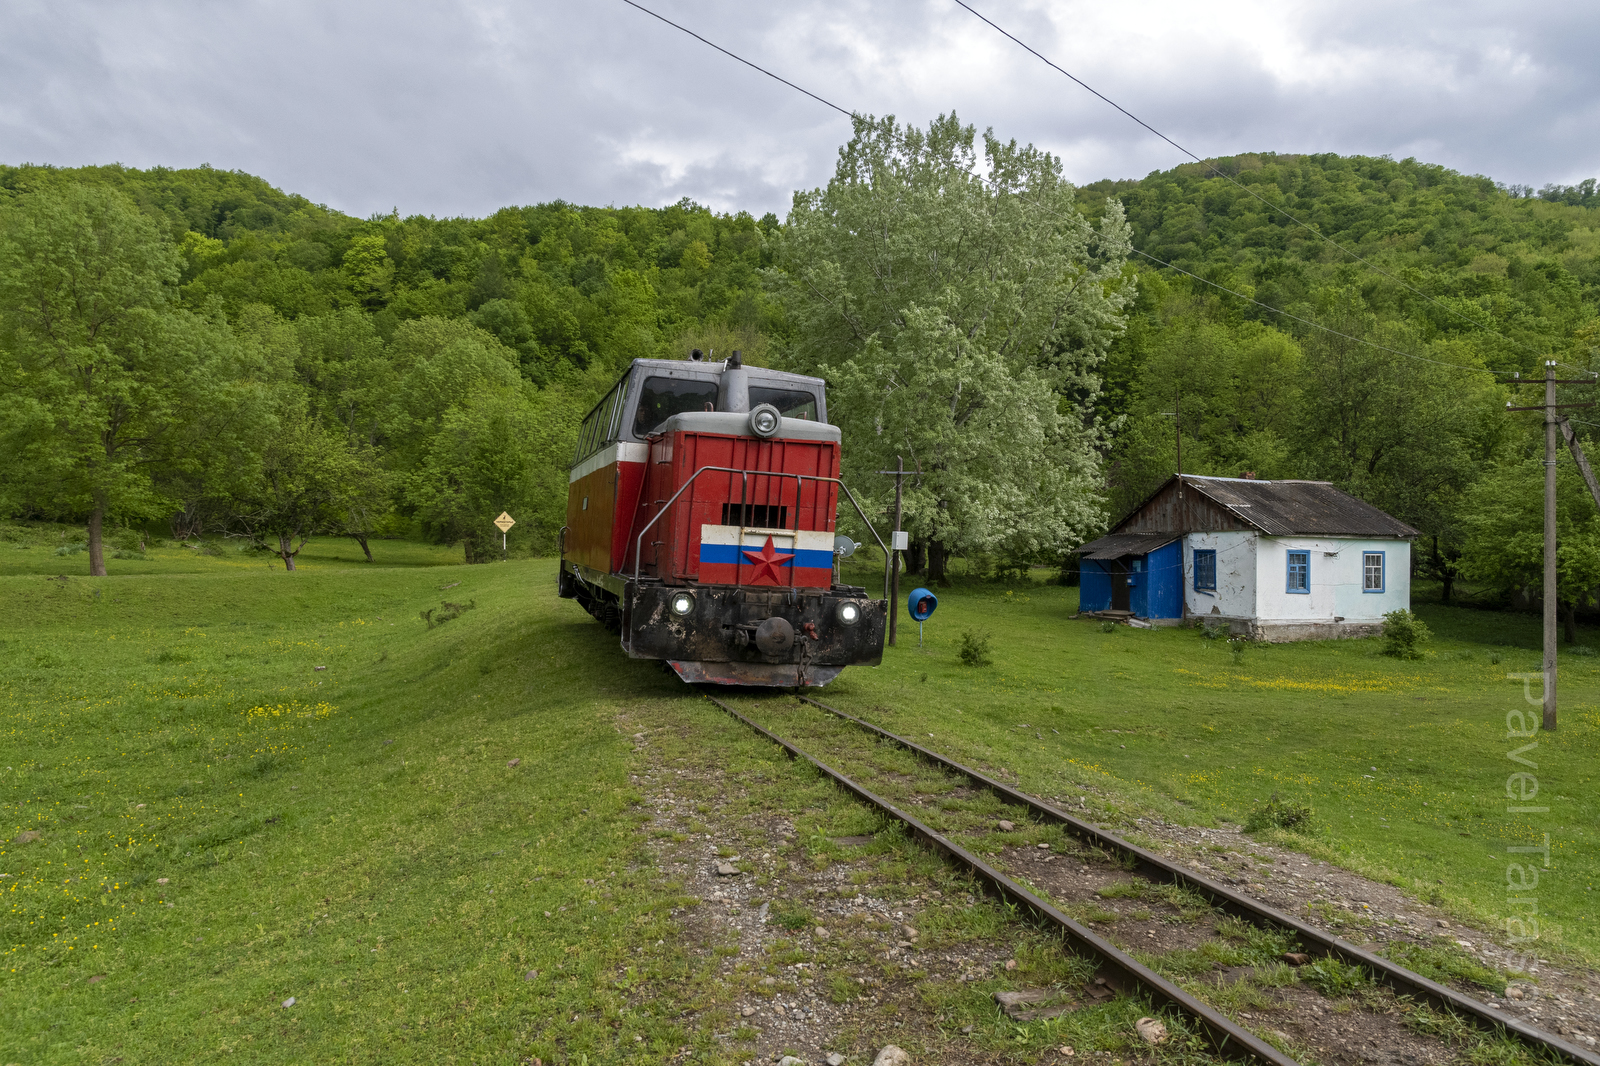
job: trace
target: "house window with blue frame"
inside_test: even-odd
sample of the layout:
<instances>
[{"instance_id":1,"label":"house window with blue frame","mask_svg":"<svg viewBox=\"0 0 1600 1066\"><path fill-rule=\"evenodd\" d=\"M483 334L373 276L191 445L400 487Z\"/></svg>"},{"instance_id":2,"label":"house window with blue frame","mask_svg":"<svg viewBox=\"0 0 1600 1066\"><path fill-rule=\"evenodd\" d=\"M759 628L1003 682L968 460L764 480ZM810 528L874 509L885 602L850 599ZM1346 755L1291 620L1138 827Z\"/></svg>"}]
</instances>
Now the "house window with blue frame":
<instances>
[{"instance_id":1,"label":"house window with blue frame","mask_svg":"<svg viewBox=\"0 0 1600 1066\"><path fill-rule=\"evenodd\" d=\"M1363 553L1363 593L1383 593L1385 589L1385 553L1381 551Z\"/></svg>"},{"instance_id":2,"label":"house window with blue frame","mask_svg":"<svg viewBox=\"0 0 1600 1066\"><path fill-rule=\"evenodd\" d=\"M1287 592L1294 594L1309 594L1310 551L1289 551L1287 555Z\"/></svg>"},{"instance_id":3,"label":"house window with blue frame","mask_svg":"<svg viewBox=\"0 0 1600 1066\"><path fill-rule=\"evenodd\" d=\"M1198 591L1216 591L1216 551L1212 549L1196 549L1193 553L1193 588Z\"/></svg>"}]
</instances>

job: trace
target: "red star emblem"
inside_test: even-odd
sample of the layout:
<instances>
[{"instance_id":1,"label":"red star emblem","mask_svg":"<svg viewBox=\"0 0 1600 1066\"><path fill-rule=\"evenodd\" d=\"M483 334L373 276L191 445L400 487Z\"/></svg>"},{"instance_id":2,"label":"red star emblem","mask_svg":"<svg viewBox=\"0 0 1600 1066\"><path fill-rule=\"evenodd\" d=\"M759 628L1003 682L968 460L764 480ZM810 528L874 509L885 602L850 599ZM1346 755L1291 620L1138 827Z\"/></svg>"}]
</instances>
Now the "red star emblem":
<instances>
[{"instance_id":1,"label":"red star emblem","mask_svg":"<svg viewBox=\"0 0 1600 1066\"><path fill-rule=\"evenodd\" d=\"M751 584L761 584L764 575L771 579L767 583L775 585L782 583L781 565L794 558L794 554L785 554L775 551L773 539L769 534L762 550L758 552L747 550L742 551L744 555L755 567L750 580Z\"/></svg>"}]
</instances>

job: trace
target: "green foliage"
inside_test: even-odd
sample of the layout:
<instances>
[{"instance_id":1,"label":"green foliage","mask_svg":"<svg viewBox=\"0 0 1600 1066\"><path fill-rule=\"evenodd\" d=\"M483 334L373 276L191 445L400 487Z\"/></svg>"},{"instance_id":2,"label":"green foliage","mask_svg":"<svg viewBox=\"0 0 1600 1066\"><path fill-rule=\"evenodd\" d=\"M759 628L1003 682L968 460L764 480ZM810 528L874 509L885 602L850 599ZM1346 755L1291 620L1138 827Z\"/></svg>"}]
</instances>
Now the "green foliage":
<instances>
[{"instance_id":1,"label":"green foliage","mask_svg":"<svg viewBox=\"0 0 1600 1066\"><path fill-rule=\"evenodd\" d=\"M1483 964L1453 943L1438 941L1430 944L1392 943L1385 952L1387 957L1413 971L1436 981L1453 984L1470 983L1498 994L1503 994L1506 988L1506 979L1496 970Z\"/></svg>"},{"instance_id":2,"label":"green foliage","mask_svg":"<svg viewBox=\"0 0 1600 1066\"><path fill-rule=\"evenodd\" d=\"M1121 199L1138 247L1267 304L1347 334L1447 365L1412 360L1322 332L1171 272L1141 272L1138 300L1104 367L1103 419L1128 418L1111 454L1110 479L1112 515L1122 514L1175 470L1174 403L1183 415L1183 469L1198 474L1329 479L1431 535L1418 545L1429 573L1453 579L1472 506L1463 495L1485 470L1519 451L1535 429L1503 414L1507 391L1470 367L1532 372L1545 351L1587 368L1600 281L1599 204L1573 186L1537 200L1510 194L1492 182L1410 160L1261 153L1211 161L1245 190L1193 163L1135 181L1094 183L1082 189L1083 211L1095 215L1102 195ZM1339 255L1272 207L1279 206L1393 275L1387 278Z\"/></svg>"},{"instance_id":3,"label":"green foliage","mask_svg":"<svg viewBox=\"0 0 1600 1066\"><path fill-rule=\"evenodd\" d=\"M791 932L808 928L814 924L815 920L810 913L804 908L794 904L783 904L773 912L775 920L780 927Z\"/></svg>"},{"instance_id":4,"label":"green foliage","mask_svg":"<svg viewBox=\"0 0 1600 1066\"><path fill-rule=\"evenodd\" d=\"M1382 628L1383 654L1402 659L1415 660L1424 657L1420 647L1431 639L1431 633L1426 624L1407 608L1386 613Z\"/></svg>"},{"instance_id":5,"label":"green foliage","mask_svg":"<svg viewBox=\"0 0 1600 1066\"><path fill-rule=\"evenodd\" d=\"M483 559L494 513L510 508L519 520L509 539L524 550L551 545L564 513L565 475L578 420L627 359L675 354L700 337L712 348L740 347L761 363L783 318L759 283L778 220L715 214L687 200L662 209L578 208L562 203L504 210L487 219L352 219L272 188L258 178L210 170L0 167L0 188L10 195L4 228L13 263L40 262L65 277L90 249L117 268L101 271L102 304L140 311L116 318L94 370L114 391L128 391L104 372L136 345L159 356L138 367L148 394L165 403L122 423L131 441L112 464L86 460L94 403L73 407L74 421L58 417L72 399L62 383L32 372L42 353L29 339L26 316L4 316L10 332L0 344L0 376L28 371L30 390L0 389L0 466L0 512L88 517L100 490L108 516L172 517L175 535L238 527L240 513L258 509L258 487L246 484L292 409L363 458L361 490L319 515L318 528L366 542L400 511ZM528 432L496 470L449 467L479 461L509 425ZM41 278L12 270L7 275L14 305L36 304ZM514 487L503 468L516 462L527 467Z\"/></svg>"},{"instance_id":6,"label":"green foliage","mask_svg":"<svg viewBox=\"0 0 1600 1066\"><path fill-rule=\"evenodd\" d=\"M1252 808L1244 824L1245 832L1254 833L1270 828L1274 828L1302 834L1310 831L1314 822L1314 810L1306 805L1286 800L1281 800L1277 794L1273 794L1267 803Z\"/></svg>"},{"instance_id":7,"label":"green foliage","mask_svg":"<svg viewBox=\"0 0 1600 1066\"><path fill-rule=\"evenodd\" d=\"M1505 594L1543 588L1544 473L1542 455L1531 454L1488 471L1470 490L1465 503L1462 572L1487 587ZM1579 472L1565 463L1557 468L1557 563L1558 599L1565 604L1582 603L1600 583L1600 517Z\"/></svg>"},{"instance_id":8,"label":"green foliage","mask_svg":"<svg viewBox=\"0 0 1600 1066\"><path fill-rule=\"evenodd\" d=\"M7 203L0 223L0 423L0 507L87 520L92 572L104 575L101 527L112 516L155 517L170 505L152 478L152 471L182 469L192 461L195 430L205 411L227 406L218 386L229 375L235 350L224 324L171 308L180 257L155 224L118 193L101 187L63 184Z\"/></svg>"},{"instance_id":9,"label":"green foliage","mask_svg":"<svg viewBox=\"0 0 1600 1066\"><path fill-rule=\"evenodd\" d=\"M1055 555L1101 520L1096 495L1099 433L1087 424L1097 385L1091 370L1120 326L1128 283L1121 273L1129 236L1117 207L1108 208L1098 228L1084 220L1053 156L984 134L981 160L973 129L950 114L922 129L860 117L827 187L797 194L779 250L782 288L794 328L789 366L826 377L833 388L832 413L850 441L843 460L860 485L904 455L917 472L905 486L906 526L934 546L931 578L941 581L944 553L1004 550L1016 556ZM972 171L987 170L999 191L979 180Z\"/></svg>"},{"instance_id":10,"label":"green foliage","mask_svg":"<svg viewBox=\"0 0 1600 1066\"><path fill-rule=\"evenodd\" d=\"M1373 986L1372 976L1365 968L1347 963L1332 957L1322 957L1313 963L1300 969L1299 976L1303 982L1329 998L1341 998L1351 996Z\"/></svg>"},{"instance_id":11,"label":"green foliage","mask_svg":"<svg viewBox=\"0 0 1600 1066\"><path fill-rule=\"evenodd\" d=\"M175 536L219 530L290 406L371 459L363 491L323 517L323 528L358 540L412 519L482 559L489 515L516 503L513 548L548 547L559 527L575 422L628 359L704 347L828 375L852 484L903 455L916 473L907 489L908 520L937 580L950 551L995 552L1016 563L1052 558L1140 499L1178 466L1174 415L1180 415L1187 472L1328 479L1420 528L1419 571L1450 584L1458 575L1510 598L1538 585L1537 427L1503 413L1510 392L1473 368L1530 371L1543 352L1587 368L1600 338L1600 204L1590 183L1528 193L1411 160L1261 153L1213 161L1226 173L1433 298L1343 259L1266 205L1197 165L1072 190L1048 155L985 137L948 115L921 129L861 120L828 187L799 194L789 219L715 214L687 200L662 208L587 208L561 203L502 209L486 219L350 218L243 174L199 169L1 167L0 513L104 522L169 517ZM1568 614L1600 584L1600 532L1580 484L1562 472L1561 598ZM1299 324L1174 273L1124 263L1129 236L1142 248L1275 307L1434 363L1412 360ZM510 425L536 430L512 457L527 468L519 484L480 464ZM1002 188L997 194L967 175L980 161ZM68 313L34 313L82 293Z\"/></svg>"},{"instance_id":12,"label":"green foliage","mask_svg":"<svg viewBox=\"0 0 1600 1066\"><path fill-rule=\"evenodd\" d=\"M958 652L959 659L967 666L976 667L992 665L991 642L991 635L985 631L969 630L963 632Z\"/></svg>"}]
</instances>

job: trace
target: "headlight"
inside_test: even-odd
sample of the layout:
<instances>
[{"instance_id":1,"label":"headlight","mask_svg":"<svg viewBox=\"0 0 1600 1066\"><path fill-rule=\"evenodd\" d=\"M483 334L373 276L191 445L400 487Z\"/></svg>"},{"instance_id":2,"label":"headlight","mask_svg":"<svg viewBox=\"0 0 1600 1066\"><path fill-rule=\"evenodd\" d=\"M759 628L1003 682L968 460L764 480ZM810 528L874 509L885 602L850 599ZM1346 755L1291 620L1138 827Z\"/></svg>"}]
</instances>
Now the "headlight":
<instances>
[{"instance_id":1,"label":"headlight","mask_svg":"<svg viewBox=\"0 0 1600 1066\"><path fill-rule=\"evenodd\" d=\"M853 626L859 622L862 613L859 604L847 601L841 601L835 609L836 621L845 626Z\"/></svg>"},{"instance_id":2,"label":"headlight","mask_svg":"<svg viewBox=\"0 0 1600 1066\"><path fill-rule=\"evenodd\" d=\"M687 616L692 613L694 606L694 597L689 592L678 592L671 597L669 603L671 611L675 614L681 616Z\"/></svg>"},{"instance_id":3,"label":"headlight","mask_svg":"<svg viewBox=\"0 0 1600 1066\"><path fill-rule=\"evenodd\" d=\"M755 435L762 438L770 438L779 430L781 423L781 417L777 409L771 405L763 403L751 410L748 421L751 432Z\"/></svg>"}]
</instances>

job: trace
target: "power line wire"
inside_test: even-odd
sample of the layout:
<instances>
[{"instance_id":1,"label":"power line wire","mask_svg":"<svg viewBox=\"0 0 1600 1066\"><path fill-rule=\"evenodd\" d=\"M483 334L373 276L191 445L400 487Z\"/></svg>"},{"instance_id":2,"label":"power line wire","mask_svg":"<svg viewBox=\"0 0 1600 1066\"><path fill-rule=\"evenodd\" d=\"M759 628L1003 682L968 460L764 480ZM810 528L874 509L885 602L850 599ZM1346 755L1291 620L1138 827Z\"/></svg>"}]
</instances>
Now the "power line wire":
<instances>
[{"instance_id":1,"label":"power line wire","mask_svg":"<svg viewBox=\"0 0 1600 1066\"><path fill-rule=\"evenodd\" d=\"M1485 373L1493 375L1508 375L1513 372L1490 370L1486 368L1474 367L1429 358L1409 353L1324 326L1314 321L1262 302L1161 259L1134 247L1130 243L1130 247L1133 252L1159 265L1185 275L1195 280L1229 294L1261 308L1330 334L1413 360L1430 363L1464 371ZM721 53L851 118L856 119L855 113L807 90L703 37L699 34L654 12L633 0L621 0L625 3L692 37ZM1004 192L998 184L980 174L970 174L974 178L998 192ZM1033 205L1050 213L1059 221L1066 221L1046 206L1032 200ZM1085 84L1084 87L1119 110L1123 109ZM1146 125L1130 113L1123 111L1142 125ZM1151 132L1168 139L1152 128Z\"/></svg>"},{"instance_id":2,"label":"power line wire","mask_svg":"<svg viewBox=\"0 0 1600 1066\"><path fill-rule=\"evenodd\" d=\"M839 106L720 46L689 29L632 0L623 0L623 2L694 38L702 43L735 60L853 119L854 115L851 111Z\"/></svg>"},{"instance_id":3,"label":"power line wire","mask_svg":"<svg viewBox=\"0 0 1600 1066\"><path fill-rule=\"evenodd\" d=\"M1477 328L1486 329L1505 340L1510 341L1491 327L1461 313L1385 270L1324 234L1319 228L1303 221L1282 207L1273 203L1174 140L1065 69L972 7L963 0L954 0L955 3L1008 39L1151 133L1254 198L1345 254L1424 299Z\"/></svg>"},{"instance_id":4,"label":"power line wire","mask_svg":"<svg viewBox=\"0 0 1600 1066\"><path fill-rule=\"evenodd\" d=\"M1133 252L1159 265L1175 271L1259 307L1329 334L1386 351L1406 358L1466 371L1500 375L1512 373L1428 358L1396 349L1328 327L1314 321L1254 299L1237 291L1158 258L1137 248L1132 248Z\"/></svg>"}]
</instances>

